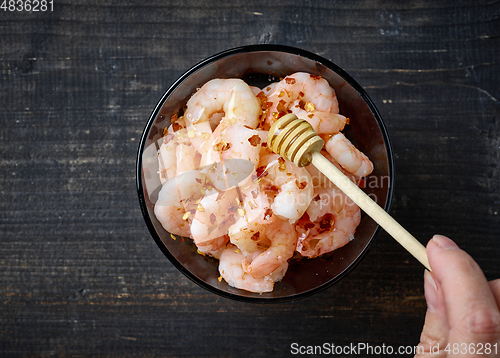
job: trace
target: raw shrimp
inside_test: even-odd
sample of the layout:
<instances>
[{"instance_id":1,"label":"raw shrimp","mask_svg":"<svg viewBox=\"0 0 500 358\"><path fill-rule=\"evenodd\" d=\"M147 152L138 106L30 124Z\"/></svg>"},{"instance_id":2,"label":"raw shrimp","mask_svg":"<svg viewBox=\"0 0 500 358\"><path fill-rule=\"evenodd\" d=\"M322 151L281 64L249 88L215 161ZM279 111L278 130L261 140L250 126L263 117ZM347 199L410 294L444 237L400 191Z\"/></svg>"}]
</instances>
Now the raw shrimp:
<instances>
[{"instance_id":1,"label":"raw shrimp","mask_svg":"<svg viewBox=\"0 0 500 358\"><path fill-rule=\"evenodd\" d=\"M200 174L195 171L191 171L167 181L162 187L158 195L158 199L154 208L155 215L165 229L169 232L177 235L186 236L190 236L190 226L185 216L187 212L191 210L195 202L200 199L202 186L198 181Z\"/></svg>"},{"instance_id":2,"label":"raw shrimp","mask_svg":"<svg viewBox=\"0 0 500 358\"><path fill-rule=\"evenodd\" d=\"M302 100L296 100L288 109L299 118L305 119L310 123L314 131L319 135L328 135L337 133L344 129L347 122L347 118L340 114L314 110L314 106Z\"/></svg>"},{"instance_id":3,"label":"raw shrimp","mask_svg":"<svg viewBox=\"0 0 500 358\"><path fill-rule=\"evenodd\" d=\"M288 263L285 262L270 274L259 278L255 278L243 269L242 263L246 258L236 246L229 244L222 252L220 256L219 272L226 282L231 286L236 288L259 293L273 291L274 283L279 281L283 278L288 267Z\"/></svg>"},{"instance_id":4,"label":"raw shrimp","mask_svg":"<svg viewBox=\"0 0 500 358\"><path fill-rule=\"evenodd\" d=\"M174 154L177 150L178 143L174 138L174 134L168 134L163 137L163 142L158 152L158 159L160 179L162 185L166 183L170 179L174 178L176 174L177 168L177 158Z\"/></svg>"},{"instance_id":5,"label":"raw shrimp","mask_svg":"<svg viewBox=\"0 0 500 358\"><path fill-rule=\"evenodd\" d=\"M259 154L261 147L261 143L265 142L267 133L261 130L256 130L245 126L241 124L235 124L227 126L218 126L210 140L207 140L202 147L202 155L201 164L205 165L211 162L219 162L228 159L241 159L248 160L256 166L259 160Z\"/></svg>"},{"instance_id":6,"label":"raw shrimp","mask_svg":"<svg viewBox=\"0 0 500 358\"><path fill-rule=\"evenodd\" d=\"M168 180L176 176L188 171L199 168L200 165L201 155L194 146L191 140L186 129L182 128L163 137L163 142L160 148L158 156L160 175L160 179L163 185Z\"/></svg>"},{"instance_id":7,"label":"raw shrimp","mask_svg":"<svg viewBox=\"0 0 500 358\"><path fill-rule=\"evenodd\" d=\"M308 215L310 220L314 222L314 221L328 213L337 213L341 211L348 201L348 197L340 190L322 173L313 165L305 167L311 176L314 190L313 198L306 212ZM357 184L358 178L345 170L331 157L329 153L322 149L321 154L340 170L345 175L353 182Z\"/></svg>"},{"instance_id":8,"label":"raw shrimp","mask_svg":"<svg viewBox=\"0 0 500 358\"><path fill-rule=\"evenodd\" d=\"M224 235L212 240L210 244L197 246L198 250L200 253L214 257L217 259L220 259L220 256L223 250L225 249L226 245L229 241L229 237L228 235Z\"/></svg>"},{"instance_id":9,"label":"raw shrimp","mask_svg":"<svg viewBox=\"0 0 500 358\"><path fill-rule=\"evenodd\" d=\"M305 167L311 176L313 181L314 188L321 186L328 186L332 183L326 176L313 165L309 165ZM358 183L359 177L347 171L343 168L340 165L326 150L322 149L321 154L333 164L338 169L354 183Z\"/></svg>"},{"instance_id":10,"label":"raw shrimp","mask_svg":"<svg viewBox=\"0 0 500 358\"><path fill-rule=\"evenodd\" d=\"M203 167L196 170L191 170L169 180L163 184L158 196L158 199L155 205L155 215L165 229L172 233L184 236L192 236L193 232L190 228L196 215L200 215L204 213L204 206L215 211L217 206L220 213L223 210L221 206L226 205L224 199L217 203L212 203L217 196L223 198L228 188L228 181L223 173L227 172L232 177L231 173L236 170L241 173L242 177L250 175L251 172L247 161L240 161L234 162L228 161L226 166L221 163ZM213 235L202 240L206 245L213 244L209 240L215 239L222 235ZM226 217L220 217L215 220L219 225ZM229 197L235 190L235 188L229 188L227 195ZM197 236L201 235L197 226L195 226ZM210 221L212 217L200 220ZM227 169L229 165L233 168L231 170Z\"/></svg>"},{"instance_id":11,"label":"raw shrimp","mask_svg":"<svg viewBox=\"0 0 500 358\"><path fill-rule=\"evenodd\" d=\"M213 79L202 86L187 102L187 108L184 115L187 125L211 120L210 117L217 113L222 112L225 114L220 123L225 126L237 123L254 128L258 127L261 110L260 103L248 85L243 80L237 79Z\"/></svg>"},{"instance_id":12,"label":"raw shrimp","mask_svg":"<svg viewBox=\"0 0 500 358\"><path fill-rule=\"evenodd\" d=\"M361 213L359 207L348 198L347 202L340 212L334 214L328 213L321 217L316 222L312 222L306 218L302 218L299 222L296 227L298 234L297 251L306 257L313 258L335 250L345 245L354 238L355 231L361 220Z\"/></svg>"},{"instance_id":13,"label":"raw shrimp","mask_svg":"<svg viewBox=\"0 0 500 358\"><path fill-rule=\"evenodd\" d=\"M345 137L343 133L337 133L328 140L325 144L325 148L328 152L345 170L359 177L363 177L369 175L373 170L373 165L369 158L365 154L360 151Z\"/></svg>"},{"instance_id":14,"label":"raw shrimp","mask_svg":"<svg viewBox=\"0 0 500 358\"><path fill-rule=\"evenodd\" d=\"M338 102L335 93L326 80L319 76L311 75L307 73L299 72L286 77L272 88L267 95L267 102L272 103L269 107L265 122L266 129L271 127L275 120L283 115L292 111L291 107L298 104L300 109L300 101L304 102L302 107L309 112L319 112L338 113ZM329 130L329 125L322 123L322 117L318 117L311 123L316 130L324 129ZM314 119L306 116L305 120L310 120ZM326 134L319 131L318 134Z\"/></svg>"},{"instance_id":15,"label":"raw shrimp","mask_svg":"<svg viewBox=\"0 0 500 358\"><path fill-rule=\"evenodd\" d=\"M182 218L185 213L184 208L180 205L163 205L159 199L155 206L154 211L156 217L160 222L164 228L164 229L173 234L188 237L190 236L190 229L189 224ZM167 195L165 190L164 192L160 191L163 195Z\"/></svg>"},{"instance_id":16,"label":"raw shrimp","mask_svg":"<svg viewBox=\"0 0 500 358\"><path fill-rule=\"evenodd\" d=\"M241 213L243 214L235 224L230 227L228 233L233 244L246 253L252 253L258 251L262 246L260 234L262 230L262 239L264 236L263 231L266 224L268 224L272 213L269 200L266 194L259 189L259 184L256 180L252 180L242 192Z\"/></svg>"},{"instance_id":17,"label":"raw shrimp","mask_svg":"<svg viewBox=\"0 0 500 358\"><path fill-rule=\"evenodd\" d=\"M236 201L237 195L237 190L234 188L222 191L212 190L212 193L203 197L199 202L196 208L193 219L191 223L191 236L195 243L198 247L203 246L212 245L218 238L226 234L228 230L237 220L239 206Z\"/></svg>"},{"instance_id":18,"label":"raw shrimp","mask_svg":"<svg viewBox=\"0 0 500 358\"><path fill-rule=\"evenodd\" d=\"M246 256L254 254L251 260L246 259L243 263L243 269L255 278L263 277L273 272L290 259L293 255L297 241L297 234L293 225L287 220L283 220L276 215L271 208L270 200L264 191L258 191L254 189L245 198L243 205L243 211L245 215L238 220L234 225L229 228L229 234L231 242L237 246Z\"/></svg>"},{"instance_id":19,"label":"raw shrimp","mask_svg":"<svg viewBox=\"0 0 500 358\"><path fill-rule=\"evenodd\" d=\"M294 223L304 214L310 204L313 197L313 187L311 184L312 178L305 168L300 168L296 166L291 162L285 160L277 154L267 154L262 156L257 169L257 174L261 181L261 190L269 194L273 199L271 207L272 211L279 217Z\"/></svg>"},{"instance_id":20,"label":"raw shrimp","mask_svg":"<svg viewBox=\"0 0 500 358\"><path fill-rule=\"evenodd\" d=\"M297 242L297 233L293 225L289 221L281 219L274 215L270 215L272 216L266 220L270 221L264 225L258 226L254 228L259 230L251 236L258 238L250 238L264 244L269 243L270 247L249 262L245 260L242 263L244 270L249 273L255 278L260 278L265 276L271 274L278 269L292 257L296 248Z\"/></svg>"}]
</instances>

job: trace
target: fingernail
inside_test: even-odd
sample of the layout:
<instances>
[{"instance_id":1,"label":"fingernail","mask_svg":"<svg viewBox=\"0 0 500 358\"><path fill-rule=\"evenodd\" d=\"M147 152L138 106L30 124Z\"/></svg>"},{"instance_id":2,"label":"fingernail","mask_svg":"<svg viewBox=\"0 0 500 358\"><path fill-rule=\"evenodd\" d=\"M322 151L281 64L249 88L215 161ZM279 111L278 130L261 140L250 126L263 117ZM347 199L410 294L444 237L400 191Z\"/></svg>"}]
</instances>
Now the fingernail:
<instances>
[{"instance_id":1,"label":"fingernail","mask_svg":"<svg viewBox=\"0 0 500 358\"><path fill-rule=\"evenodd\" d=\"M427 310L432 313L436 311L438 299L437 290L437 285L434 279L428 270L425 270L424 275L424 287L425 297L427 305Z\"/></svg>"},{"instance_id":2,"label":"fingernail","mask_svg":"<svg viewBox=\"0 0 500 358\"><path fill-rule=\"evenodd\" d=\"M459 248L456 243L447 237L440 235L434 235L433 238L434 242L439 246L444 249L448 250L452 250L459 249Z\"/></svg>"}]
</instances>

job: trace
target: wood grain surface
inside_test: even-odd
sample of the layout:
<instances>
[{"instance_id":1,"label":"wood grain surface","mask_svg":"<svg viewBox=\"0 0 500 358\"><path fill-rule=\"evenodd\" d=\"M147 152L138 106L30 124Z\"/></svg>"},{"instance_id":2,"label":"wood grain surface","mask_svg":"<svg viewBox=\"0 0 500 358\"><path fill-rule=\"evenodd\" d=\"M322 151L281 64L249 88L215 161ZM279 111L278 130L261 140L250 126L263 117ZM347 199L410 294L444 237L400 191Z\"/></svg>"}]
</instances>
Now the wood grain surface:
<instances>
[{"instance_id":1,"label":"wood grain surface","mask_svg":"<svg viewBox=\"0 0 500 358\"><path fill-rule=\"evenodd\" d=\"M423 267L384 232L366 257L346 278L328 289L303 300L283 304L263 305L237 302L219 297L190 282L164 257L149 234L140 211L135 184L135 161L138 143L146 121L162 94L183 72L201 60L220 51L246 44L273 43L295 46L318 54L341 66L365 88L384 118L394 148L396 177L392 216L424 244L437 232L450 236L479 262L489 280L500 277L500 104L500 2L487 0L349 1L245 1L217 2L197 0L175 1L109 1L97 2L53 0L53 12L0 11L0 316L0 357L43 356L290 357L292 343L307 345L364 343L397 347L418 345L426 308L423 292Z\"/></svg>"}]
</instances>

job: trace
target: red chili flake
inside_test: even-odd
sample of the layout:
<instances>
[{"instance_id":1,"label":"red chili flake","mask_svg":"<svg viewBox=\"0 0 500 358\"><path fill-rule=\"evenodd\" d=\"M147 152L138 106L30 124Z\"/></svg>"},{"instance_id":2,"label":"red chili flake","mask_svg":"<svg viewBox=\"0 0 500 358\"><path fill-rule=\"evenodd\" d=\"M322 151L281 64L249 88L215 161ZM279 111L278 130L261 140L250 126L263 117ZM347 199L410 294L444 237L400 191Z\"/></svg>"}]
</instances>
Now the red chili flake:
<instances>
[{"instance_id":1,"label":"red chili flake","mask_svg":"<svg viewBox=\"0 0 500 358\"><path fill-rule=\"evenodd\" d=\"M255 147L256 146L261 143L261 141L260 136L256 135L254 135L248 139L249 143L253 146Z\"/></svg>"},{"instance_id":2,"label":"red chili flake","mask_svg":"<svg viewBox=\"0 0 500 358\"><path fill-rule=\"evenodd\" d=\"M271 218L272 214L272 210L269 208L268 207L265 211L264 216L264 220L269 220L267 219Z\"/></svg>"},{"instance_id":3,"label":"red chili flake","mask_svg":"<svg viewBox=\"0 0 500 358\"><path fill-rule=\"evenodd\" d=\"M285 77L285 82L290 85L292 85L296 83L296 82L295 78L291 78L287 77L286 79Z\"/></svg>"},{"instance_id":4,"label":"red chili flake","mask_svg":"<svg viewBox=\"0 0 500 358\"><path fill-rule=\"evenodd\" d=\"M263 91L260 91L256 96L259 101L260 101L262 107L263 106L267 103L267 97Z\"/></svg>"},{"instance_id":5,"label":"red chili flake","mask_svg":"<svg viewBox=\"0 0 500 358\"><path fill-rule=\"evenodd\" d=\"M286 102L284 100L280 100L276 108L278 112L277 117L278 119L287 113Z\"/></svg>"},{"instance_id":6,"label":"red chili flake","mask_svg":"<svg viewBox=\"0 0 500 358\"><path fill-rule=\"evenodd\" d=\"M298 189L302 190L303 189L307 186L307 182L306 181L302 182L299 183L298 180L295 180L295 184L297 185Z\"/></svg>"},{"instance_id":7,"label":"red chili flake","mask_svg":"<svg viewBox=\"0 0 500 358\"><path fill-rule=\"evenodd\" d=\"M311 200L315 201L319 201L321 199L319 195L317 195Z\"/></svg>"},{"instance_id":8,"label":"red chili flake","mask_svg":"<svg viewBox=\"0 0 500 358\"><path fill-rule=\"evenodd\" d=\"M195 178L196 181L201 184L202 182L203 181L199 178Z\"/></svg>"},{"instance_id":9,"label":"red chili flake","mask_svg":"<svg viewBox=\"0 0 500 358\"><path fill-rule=\"evenodd\" d=\"M221 140L221 141L217 143L213 146L213 150L222 152L227 150L230 149L231 145L231 143L228 143L223 140Z\"/></svg>"},{"instance_id":10,"label":"red chili flake","mask_svg":"<svg viewBox=\"0 0 500 358\"><path fill-rule=\"evenodd\" d=\"M331 226L331 222L329 220L325 219L320 222L320 228L323 229L329 229Z\"/></svg>"},{"instance_id":11,"label":"red chili flake","mask_svg":"<svg viewBox=\"0 0 500 358\"><path fill-rule=\"evenodd\" d=\"M267 142L262 142L261 145L263 147L267 147Z\"/></svg>"},{"instance_id":12,"label":"red chili flake","mask_svg":"<svg viewBox=\"0 0 500 358\"><path fill-rule=\"evenodd\" d=\"M310 75L311 78L315 80L320 80L322 77L318 75Z\"/></svg>"},{"instance_id":13,"label":"red chili flake","mask_svg":"<svg viewBox=\"0 0 500 358\"><path fill-rule=\"evenodd\" d=\"M328 213L329 214L324 215L319 225L321 230L325 231L330 229L333 223L334 216L332 214Z\"/></svg>"},{"instance_id":14,"label":"red chili flake","mask_svg":"<svg viewBox=\"0 0 500 358\"><path fill-rule=\"evenodd\" d=\"M173 123L172 124L172 128L174 132L175 132L183 128L182 125L178 124L180 123L175 122Z\"/></svg>"},{"instance_id":15,"label":"red chili flake","mask_svg":"<svg viewBox=\"0 0 500 358\"><path fill-rule=\"evenodd\" d=\"M301 91L300 90L299 95L300 97L304 97L305 94Z\"/></svg>"},{"instance_id":16,"label":"red chili flake","mask_svg":"<svg viewBox=\"0 0 500 358\"><path fill-rule=\"evenodd\" d=\"M259 178L267 176L269 173L265 170L266 168L265 166L261 166L256 169L257 177Z\"/></svg>"},{"instance_id":17,"label":"red chili flake","mask_svg":"<svg viewBox=\"0 0 500 358\"><path fill-rule=\"evenodd\" d=\"M258 240L260 236L260 232L257 232L251 236L251 240L256 241Z\"/></svg>"},{"instance_id":18,"label":"red chili flake","mask_svg":"<svg viewBox=\"0 0 500 358\"><path fill-rule=\"evenodd\" d=\"M265 190L276 192L279 192L279 187L278 187L274 185L270 185L266 187Z\"/></svg>"},{"instance_id":19,"label":"red chili flake","mask_svg":"<svg viewBox=\"0 0 500 358\"><path fill-rule=\"evenodd\" d=\"M217 220L215 215L216 214L212 213L210 215L210 222L213 226Z\"/></svg>"}]
</instances>

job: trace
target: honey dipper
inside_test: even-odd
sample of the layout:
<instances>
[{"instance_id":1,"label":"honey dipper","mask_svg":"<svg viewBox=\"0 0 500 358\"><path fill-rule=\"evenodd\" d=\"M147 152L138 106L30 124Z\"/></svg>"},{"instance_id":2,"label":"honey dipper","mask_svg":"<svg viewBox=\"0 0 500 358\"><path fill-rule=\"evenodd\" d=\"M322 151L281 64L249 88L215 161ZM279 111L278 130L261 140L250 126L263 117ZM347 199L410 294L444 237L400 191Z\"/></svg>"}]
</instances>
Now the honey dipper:
<instances>
[{"instance_id":1,"label":"honey dipper","mask_svg":"<svg viewBox=\"0 0 500 358\"><path fill-rule=\"evenodd\" d=\"M368 215L375 221L430 271L430 267L427 256L425 247L407 231L383 209L328 160L320 152L325 142L317 134L306 120L300 119L294 114L287 114L276 121L269 130L267 141L269 147L274 152L291 161L299 167L306 166L311 163L362 209Z\"/></svg>"}]
</instances>

